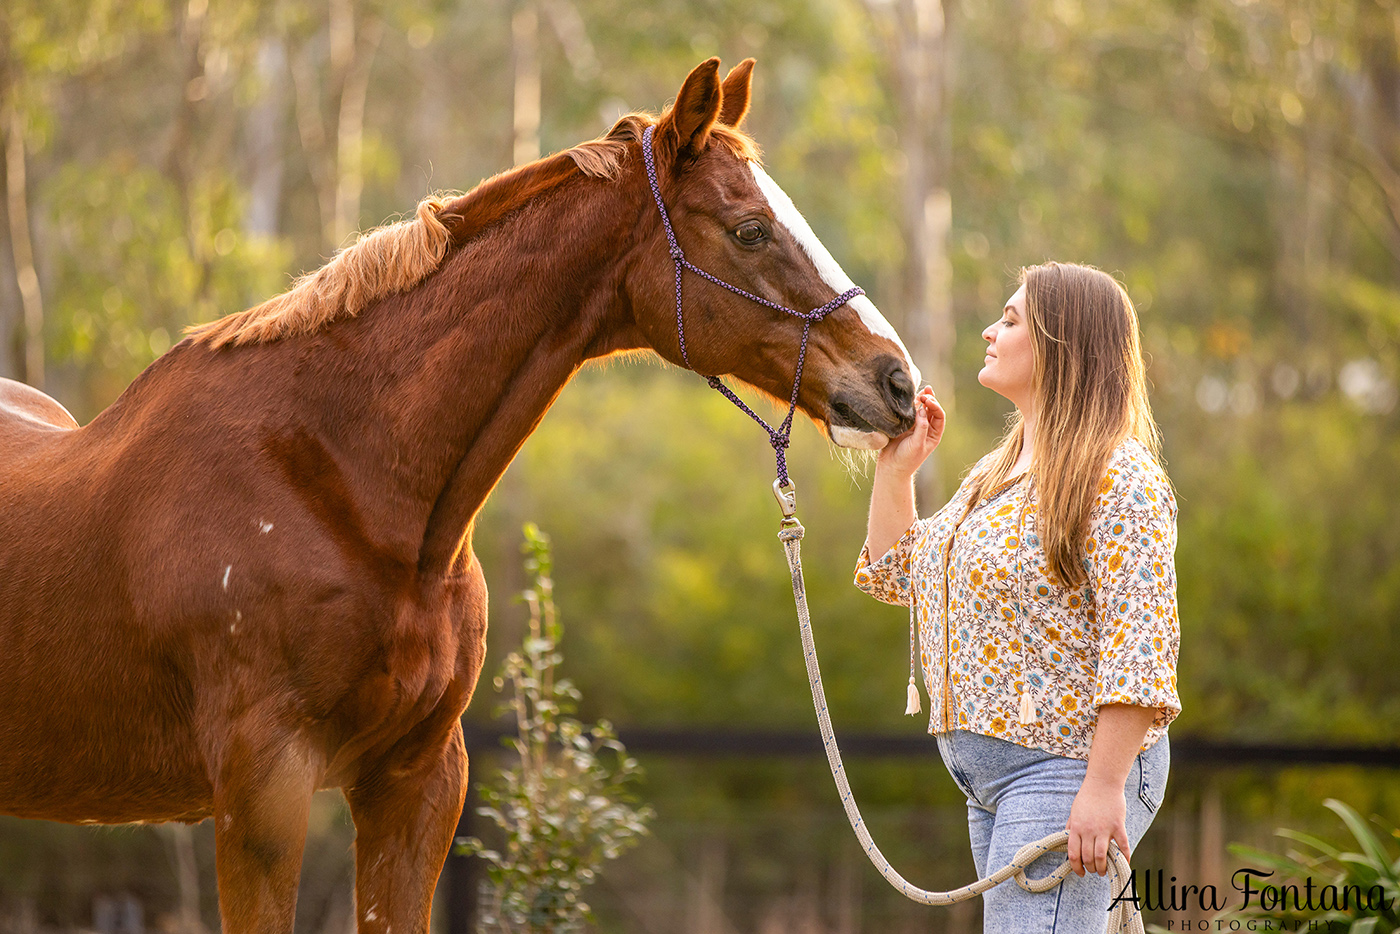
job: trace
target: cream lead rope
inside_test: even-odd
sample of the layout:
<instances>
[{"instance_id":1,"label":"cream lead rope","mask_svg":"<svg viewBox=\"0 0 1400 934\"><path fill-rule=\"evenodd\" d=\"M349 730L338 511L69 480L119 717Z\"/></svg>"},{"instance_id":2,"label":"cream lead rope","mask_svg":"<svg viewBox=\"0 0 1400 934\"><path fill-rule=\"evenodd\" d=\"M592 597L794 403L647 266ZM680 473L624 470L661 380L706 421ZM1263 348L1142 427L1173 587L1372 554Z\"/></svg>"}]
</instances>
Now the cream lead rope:
<instances>
[{"instance_id":1,"label":"cream lead rope","mask_svg":"<svg viewBox=\"0 0 1400 934\"><path fill-rule=\"evenodd\" d=\"M779 534L789 566L807 671L817 717L830 769L852 828L871 862L887 881L909 899L927 905L947 905L971 899L1012 877L1025 890L1032 893L1044 893L1060 884L1072 870L1067 860L1046 877L1034 880L1025 874L1026 868L1045 853L1067 849L1068 832L1061 831L1023 846L1008 865L969 885L946 892L926 891L912 885L893 868L875 844L861 816L848 783L833 731L825 699L807 605L799 546L805 531L795 517L795 490L792 484L775 481L773 488L784 516ZM1106 934L1143 934L1144 928L1140 912L1133 910L1131 901L1116 901L1107 915ZM1115 893L1121 892L1131 877L1130 865L1115 842L1110 841L1110 888ZM911 691L916 690L911 679Z\"/></svg>"}]
</instances>

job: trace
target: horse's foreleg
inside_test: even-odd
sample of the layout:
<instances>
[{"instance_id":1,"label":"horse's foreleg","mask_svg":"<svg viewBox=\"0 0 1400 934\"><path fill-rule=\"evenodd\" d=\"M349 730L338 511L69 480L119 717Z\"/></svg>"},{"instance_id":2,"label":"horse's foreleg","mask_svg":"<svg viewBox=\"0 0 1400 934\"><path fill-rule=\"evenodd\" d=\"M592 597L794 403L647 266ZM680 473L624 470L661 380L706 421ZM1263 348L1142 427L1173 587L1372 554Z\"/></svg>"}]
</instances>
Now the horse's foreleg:
<instances>
[{"instance_id":1,"label":"horse's foreleg","mask_svg":"<svg viewBox=\"0 0 1400 934\"><path fill-rule=\"evenodd\" d=\"M427 934L434 889L449 850L465 798L467 761L460 722L453 716L445 737L433 743L413 743L413 752L390 758L346 792L356 828L356 905L358 929L363 934Z\"/></svg>"},{"instance_id":2,"label":"horse's foreleg","mask_svg":"<svg viewBox=\"0 0 1400 934\"><path fill-rule=\"evenodd\" d=\"M317 780L315 765L307 750L295 742L272 746L235 740L226 756L215 791L216 860L223 934L291 934L294 926L296 897L310 802Z\"/></svg>"}]
</instances>

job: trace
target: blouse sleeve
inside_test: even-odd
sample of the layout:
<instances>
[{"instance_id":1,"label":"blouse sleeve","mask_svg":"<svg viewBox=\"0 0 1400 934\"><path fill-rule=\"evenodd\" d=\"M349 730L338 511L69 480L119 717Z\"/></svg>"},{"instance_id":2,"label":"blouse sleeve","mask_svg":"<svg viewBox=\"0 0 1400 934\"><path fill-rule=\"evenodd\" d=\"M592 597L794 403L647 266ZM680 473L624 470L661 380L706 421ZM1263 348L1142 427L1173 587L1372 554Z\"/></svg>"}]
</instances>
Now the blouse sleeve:
<instances>
[{"instance_id":1,"label":"blouse sleeve","mask_svg":"<svg viewBox=\"0 0 1400 934\"><path fill-rule=\"evenodd\" d=\"M917 542L929 520L917 520L904 534L880 559L872 562L867 545L863 546L855 571L855 585L864 592L886 603L908 606L910 602L911 562Z\"/></svg>"},{"instance_id":2,"label":"blouse sleeve","mask_svg":"<svg viewBox=\"0 0 1400 934\"><path fill-rule=\"evenodd\" d=\"M1110 471L1101 509L1095 511L1086 545L1099 637L1098 665L1092 705L1125 704L1159 708L1154 726L1164 729L1182 709L1177 691L1176 672L1180 637L1174 566L1177 506L1164 473L1152 462L1130 459Z\"/></svg>"}]
</instances>

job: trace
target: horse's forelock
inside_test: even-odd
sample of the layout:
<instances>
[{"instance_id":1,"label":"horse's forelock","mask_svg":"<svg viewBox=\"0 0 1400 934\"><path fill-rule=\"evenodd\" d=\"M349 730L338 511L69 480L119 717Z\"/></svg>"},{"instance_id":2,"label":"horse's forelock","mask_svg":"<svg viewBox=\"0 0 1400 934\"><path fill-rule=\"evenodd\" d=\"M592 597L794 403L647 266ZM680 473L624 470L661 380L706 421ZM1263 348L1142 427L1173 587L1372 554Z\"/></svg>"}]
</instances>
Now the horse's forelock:
<instances>
[{"instance_id":1,"label":"horse's forelock","mask_svg":"<svg viewBox=\"0 0 1400 934\"><path fill-rule=\"evenodd\" d=\"M619 118L606 134L596 139L582 143L565 152L586 175L610 179L618 177L633 144L640 144L643 132L647 126L659 124L665 117L659 118L643 113L631 113ZM761 162L761 154L757 144L746 132L721 124L715 124L711 130L711 139L722 145L737 158L746 161Z\"/></svg>"}]
</instances>

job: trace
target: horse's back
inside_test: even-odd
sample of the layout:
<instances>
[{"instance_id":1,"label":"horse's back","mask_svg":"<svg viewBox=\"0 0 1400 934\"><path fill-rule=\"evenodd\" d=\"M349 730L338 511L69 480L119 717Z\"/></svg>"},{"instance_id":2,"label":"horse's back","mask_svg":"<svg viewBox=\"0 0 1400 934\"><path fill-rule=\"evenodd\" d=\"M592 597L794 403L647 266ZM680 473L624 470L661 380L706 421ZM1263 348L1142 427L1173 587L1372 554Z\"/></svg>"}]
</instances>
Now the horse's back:
<instances>
[{"instance_id":1,"label":"horse's back","mask_svg":"<svg viewBox=\"0 0 1400 934\"><path fill-rule=\"evenodd\" d=\"M0 377L0 445L6 441L11 433L76 429L79 425L65 407L48 395L23 383Z\"/></svg>"},{"instance_id":2,"label":"horse's back","mask_svg":"<svg viewBox=\"0 0 1400 934\"><path fill-rule=\"evenodd\" d=\"M64 406L39 390L14 380L0 378L0 504L7 515L15 511L19 502L32 498L61 467L68 439L77 437L78 424ZM7 533L6 540L11 540L15 530L0 515L0 531Z\"/></svg>"}]
</instances>

